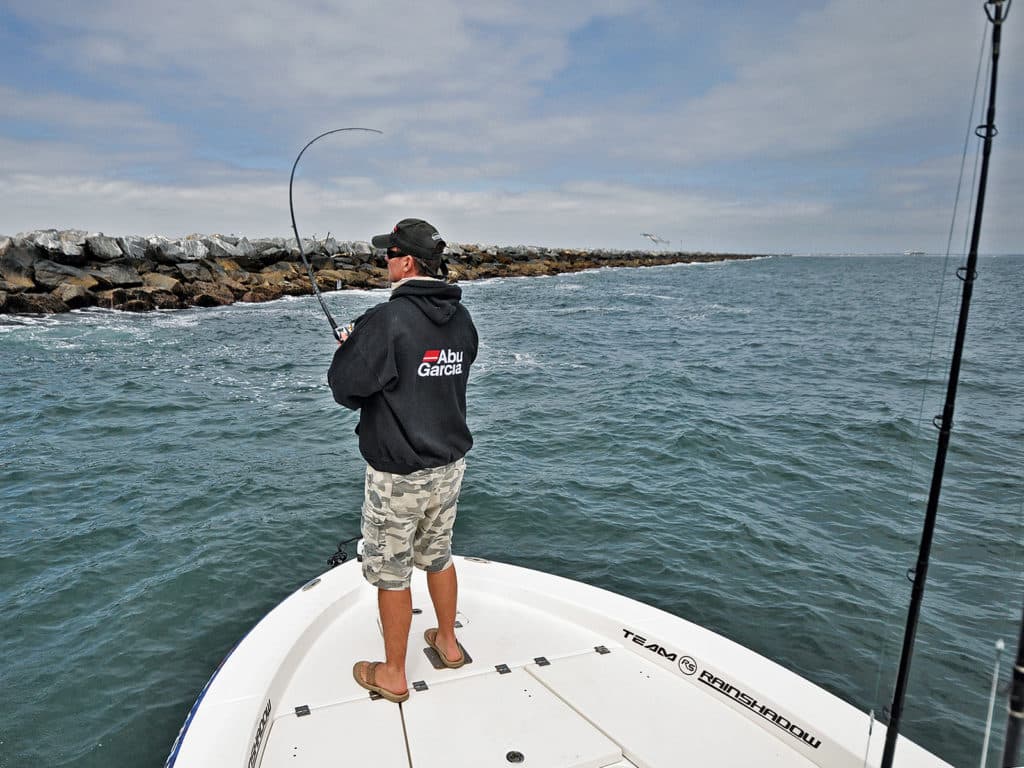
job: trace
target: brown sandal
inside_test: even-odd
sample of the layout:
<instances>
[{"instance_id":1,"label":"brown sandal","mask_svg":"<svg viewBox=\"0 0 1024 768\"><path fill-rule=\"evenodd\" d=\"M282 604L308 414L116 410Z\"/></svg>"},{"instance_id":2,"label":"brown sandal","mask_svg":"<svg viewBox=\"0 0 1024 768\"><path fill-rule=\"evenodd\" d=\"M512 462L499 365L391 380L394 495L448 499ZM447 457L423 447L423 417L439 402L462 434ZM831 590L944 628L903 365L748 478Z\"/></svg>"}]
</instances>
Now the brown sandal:
<instances>
[{"instance_id":1,"label":"brown sandal","mask_svg":"<svg viewBox=\"0 0 1024 768\"><path fill-rule=\"evenodd\" d=\"M466 662L465 650L459 642L459 647L461 654L457 660L450 660L436 643L437 628L432 628L425 631L424 635L424 639L428 646L436 652L440 660L447 668L454 669L462 667Z\"/></svg>"},{"instance_id":2,"label":"brown sandal","mask_svg":"<svg viewBox=\"0 0 1024 768\"><path fill-rule=\"evenodd\" d=\"M400 703L406 701L409 697L409 691L407 690L401 693L392 692L376 684L375 679L377 667L384 662L358 661L353 667L353 676L356 682L362 687L372 693L376 693L386 700L396 703ZM364 677L360 675L360 670L363 664L367 674Z\"/></svg>"}]
</instances>

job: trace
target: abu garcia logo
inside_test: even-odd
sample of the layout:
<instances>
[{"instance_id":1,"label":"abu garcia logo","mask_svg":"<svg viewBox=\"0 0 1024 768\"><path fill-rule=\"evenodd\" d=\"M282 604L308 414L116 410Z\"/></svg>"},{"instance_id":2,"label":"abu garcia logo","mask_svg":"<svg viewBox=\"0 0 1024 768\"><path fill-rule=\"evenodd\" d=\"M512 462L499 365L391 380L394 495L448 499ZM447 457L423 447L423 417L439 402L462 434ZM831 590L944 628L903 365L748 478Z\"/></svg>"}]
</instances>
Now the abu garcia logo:
<instances>
[{"instance_id":1,"label":"abu garcia logo","mask_svg":"<svg viewBox=\"0 0 1024 768\"><path fill-rule=\"evenodd\" d=\"M464 352L460 350L443 349L426 350L423 356L422 361L417 370L418 376L428 377L460 375L464 371L462 367Z\"/></svg>"}]
</instances>

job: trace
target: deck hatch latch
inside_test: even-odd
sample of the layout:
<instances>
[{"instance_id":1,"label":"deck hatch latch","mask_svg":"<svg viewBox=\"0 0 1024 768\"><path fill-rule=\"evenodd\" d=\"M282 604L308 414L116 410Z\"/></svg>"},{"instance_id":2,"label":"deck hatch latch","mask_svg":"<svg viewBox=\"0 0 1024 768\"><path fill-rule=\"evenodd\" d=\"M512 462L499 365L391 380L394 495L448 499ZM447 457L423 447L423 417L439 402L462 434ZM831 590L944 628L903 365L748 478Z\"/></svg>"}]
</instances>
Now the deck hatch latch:
<instances>
[{"instance_id":1,"label":"deck hatch latch","mask_svg":"<svg viewBox=\"0 0 1024 768\"><path fill-rule=\"evenodd\" d=\"M295 714L297 717L301 717L310 715L311 713L310 707L307 705L303 705L295 707Z\"/></svg>"},{"instance_id":2,"label":"deck hatch latch","mask_svg":"<svg viewBox=\"0 0 1024 768\"><path fill-rule=\"evenodd\" d=\"M507 664L500 664L495 666L496 671L500 674L507 674L511 672L511 671Z\"/></svg>"},{"instance_id":3,"label":"deck hatch latch","mask_svg":"<svg viewBox=\"0 0 1024 768\"><path fill-rule=\"evenodd\" d=\"M602 645L594 647L594 650L599 654L606 654L610 653L609 649Z\"/></svg>"},{"instance_id":4,"label":"deck hatch latch","mask_svg":"<svg viewBox=\"0 0 1024 768\"><path fill-rule=\"evenodd\" d=\"M414 681L413 686L414 690L420 692L428 690L429 688L428 684L424 681Z\"/></svg>"},{"instance_id":5,"label":"deck hatch latch","mask_svg":"<svg viewBox=\"0 0 1024 768\"><path fill-rule=\"evenodd\" d=\"M550 665L550 661L545 657L541 656L542 657L537 657L533 660L537 665L542 667Z\"/></svg>"}]
</instances>

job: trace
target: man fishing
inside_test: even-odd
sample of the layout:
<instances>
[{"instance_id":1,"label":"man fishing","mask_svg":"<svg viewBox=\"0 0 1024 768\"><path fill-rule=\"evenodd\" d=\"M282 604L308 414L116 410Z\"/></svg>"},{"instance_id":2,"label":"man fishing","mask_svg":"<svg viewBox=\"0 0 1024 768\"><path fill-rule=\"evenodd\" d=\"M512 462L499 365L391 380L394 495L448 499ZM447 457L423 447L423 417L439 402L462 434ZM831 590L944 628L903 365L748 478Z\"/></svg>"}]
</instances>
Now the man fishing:
<instances>
[{"instance_id":1,"label":"man fishing","mask_svg":"<svg viewBox=\"0 0 1024 768\"><path fill-rule=\"evenodd\" d=\"M392 702L403 702L409 697L405 666L412 611L410 582L413 566L424 571L439 626L426 632L424 638L448 668L463 666L466 657L454 633L458 589L456 572L451 556L451 537L465 466L464 457L473 443L466 421L466 389L470 368L477 355L478 335L470 315L461 302L461 289L444 281L448 271L442 255L446 245L437 230L423 219L402 219L390 233L372 237L373 246L384 249L392 291L389 300L372 308L356 320L350 333L342 332L327 378L336 402L361 413L357 430L360 452L367 462L361 532L364 540L363 575L378 591L378 606L384 638L385 661L358 661L352 669L356 683Z\"/></svg>"}]
</instances>

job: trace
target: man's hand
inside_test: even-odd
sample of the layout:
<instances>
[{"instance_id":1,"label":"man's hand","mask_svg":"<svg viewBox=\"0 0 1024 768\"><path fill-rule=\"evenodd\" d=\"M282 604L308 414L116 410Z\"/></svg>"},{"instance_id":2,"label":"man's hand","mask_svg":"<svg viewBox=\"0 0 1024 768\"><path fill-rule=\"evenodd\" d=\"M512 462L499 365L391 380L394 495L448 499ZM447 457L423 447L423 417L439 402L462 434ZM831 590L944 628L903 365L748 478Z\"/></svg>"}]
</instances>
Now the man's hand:
<instances>
[{"instance_id":1,"label":"man's hand","mask_svg":"<svg viewBox=\"0 0 1024 768\"><path fill-rule=\"evenodd\" d=\"M339 329L338 342L339 346L347 340L351 334L354 329L353 324L349 323Z\"/></svg>"}]
</instances>

